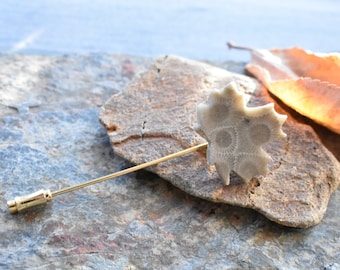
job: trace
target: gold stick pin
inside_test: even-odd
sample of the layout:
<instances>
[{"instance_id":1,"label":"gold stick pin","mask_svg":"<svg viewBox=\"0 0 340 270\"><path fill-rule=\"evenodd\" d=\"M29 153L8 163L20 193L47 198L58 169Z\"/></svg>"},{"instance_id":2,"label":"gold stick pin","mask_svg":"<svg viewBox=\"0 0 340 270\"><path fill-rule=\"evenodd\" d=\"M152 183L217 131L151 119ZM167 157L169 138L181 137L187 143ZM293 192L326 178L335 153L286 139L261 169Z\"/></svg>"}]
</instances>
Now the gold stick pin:
<instances>
[{"instance_id":1,"label":"gold stick pin","mask_svg":"<svg viewBox=\"0 0 340 270\"><path fill-rule=\"evenodd\" d=\"M268 104L263 106L250 108L246 107L246 103L243 94L238 91L235 83L230 83L225 88L220 91L212 91L206 104L201 104L197 107L198 125L198 131L206 138L208 142L204 143L158 159L148 162L80 184L69 187L52 192L49 190L41 190L26 196L16 198L7 202L10 212L14 214L36 206L43 205L52 200L53 197L127 174L172 159L179 157L198 150L205 147L209 147L207 154L207 159L209 164L214 164L225 185L230 185L230 171L232 170L238 174L244 181L248 182L256 175L263 175L267 173L267 163L270 158L261 147L270 141L286 137L281 128L287 117L276 113L273 104Z\"/></svg>"},{"instance_id":2,"label":"gold stick pin","mask_svg":"<svg viewBox=\"0 0 340 270\"><path fill-rule=\"evenodd\" d=\"M72 186L52 192L49 189L45 190L40 190L31 194L25 196L17 197L13 200L8 200L7 204L11 213L14 214L18 213L30 208L38 206L46 205L54 197L59 195L77 190L88 186L102 182L133 172L137 171L162 162L182 156L198 150L207 146L209 143L204 143L167 156L145 163L120 171L104 176L95 179L76 185Z\"/></svg>"}]
</instances>

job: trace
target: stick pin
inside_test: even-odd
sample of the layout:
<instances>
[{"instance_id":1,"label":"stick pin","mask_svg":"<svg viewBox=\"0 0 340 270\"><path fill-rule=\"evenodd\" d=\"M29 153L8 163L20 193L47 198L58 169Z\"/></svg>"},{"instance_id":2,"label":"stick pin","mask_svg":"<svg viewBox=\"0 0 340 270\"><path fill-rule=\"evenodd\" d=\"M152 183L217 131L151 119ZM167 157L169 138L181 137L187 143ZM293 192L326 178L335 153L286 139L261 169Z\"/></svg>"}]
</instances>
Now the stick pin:
<instances>
[{"instance_id":1,"label":"stick pin","mask_svg":"<svg viewBox=\"0 0 340 270\"><path fill-rule=\"evenodd\" d=\"M218 173L225 185L230 185L230 172L233 171L239 175L245 182L249 182L255 175L265 175L267 172L267 163L271 157L261 148L264 144L274 140L280 139L286 136L282 130L282 126L287 117L279 114L275 112L273 103L262 106L250 108L246 106L245 96L237 90L236 84L232 82L221 90L212 90L207 102L203 104L199 104L197 108L197 113L198 121L197 132L205 138L207 142L200 144L167 156L98 178L89 181L52 192L49 190L41 190L25 196L17 197L13 200L7 202L10 212L13 214L38 206L46 205L53 197L98 183L102 182L164 162L171 159L177 158L207 147L207 160L210 165L214 164Z\"/></svg>"}]
</instances>

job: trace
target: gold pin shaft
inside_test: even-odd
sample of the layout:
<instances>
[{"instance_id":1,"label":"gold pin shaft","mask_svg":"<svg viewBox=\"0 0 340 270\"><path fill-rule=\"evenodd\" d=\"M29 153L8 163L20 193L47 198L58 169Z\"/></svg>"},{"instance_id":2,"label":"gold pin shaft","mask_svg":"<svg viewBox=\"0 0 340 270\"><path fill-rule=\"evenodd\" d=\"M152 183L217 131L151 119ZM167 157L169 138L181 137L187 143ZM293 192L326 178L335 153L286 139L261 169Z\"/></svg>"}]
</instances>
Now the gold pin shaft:
<instances>
[{"instance_id":1,"label":"gold pin shaft","mask_svg":"<svg viewBox=\"0 0 340 270\"><path fill-rule=\"evenodd\" d=\"M159 163L185 155L198 150L207 146L208 144L207 142L201 144L161 158L148 162L117 172L101 177L76 185L72 186L52 192L49 190L41 190L37 192L27 195L28 196L17 197L13 200L8 201L7 204L11 213L14 214L33 207L47 204L47 202L51 201L53 197L69 192L112 179L129 173L134 172Z\"/></svg>"}]
</instances>

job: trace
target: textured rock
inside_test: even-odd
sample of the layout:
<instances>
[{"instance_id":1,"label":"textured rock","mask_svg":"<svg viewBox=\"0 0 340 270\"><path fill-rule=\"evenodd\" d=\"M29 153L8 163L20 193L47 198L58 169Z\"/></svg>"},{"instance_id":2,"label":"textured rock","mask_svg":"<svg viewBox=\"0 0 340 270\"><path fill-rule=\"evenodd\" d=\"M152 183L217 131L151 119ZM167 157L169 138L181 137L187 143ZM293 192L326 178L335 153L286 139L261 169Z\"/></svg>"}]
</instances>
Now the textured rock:
<instances>
[{"instance_id":1,"label":"textured rock","mask_svg":"<svg viewBox=\"0 0 340 270\"><path fill-rule=\"evenodd\" d=\"M221 202L255 209L277 223L294 227L307 227L317 224L324 216L330 196L340 183L340 170L339 163L333 155L324 147L316 134L310 126L300 123L290 116L283 128L287 136L286 140L271 142L265 148L272 158L269 167L269 173L264 177L253 178L249 183L243 183L235 174L231 178L231 186L224 186L214 167L207 165L205 153L199 152L154 166L149 169L183 190L195 196L216 202ZM252 79L201 63L173 56L165 56L157 59L147 72L131 83L124 92L111 98L105 105L101 112L100 118L106 127L115 152L133 163L140 164L184 149L204 141L195 131L196 117L196 105L206 100L211 89L220 89L233 80L249 97L250 106L274 102L264 89L257 90ZM277 104L276 109L284 113Z\"/></svg>"},{"instance_id":2,"label":"textured rock","mask_svg":"<svg viewBox=\"0 0 340 270\"><path fill-rule=\"evenodd\" d=\"M51 56L0 55L0 193L1 197L0 212L0 269L182 269L323 269L332 270L340 267L339 216L340 192L339 187L333 194L322 222L308 229L294 229L277 225L253 210L209 201L188 195L156 175L145 171L141 171L57 197L45 207L17 215L10 215L6 204L6 200L44 188L55 190L123 169L132 165L113 153L106 130L98 121L99 108L112 94L121 92L128 84L132 73L138 74L148 68L153 59L142 57L96 54L91 55ZM242 65L227 62L213 64L242 72ZM325 143L335 141L328 132Z\"/></svg>"}]
</instances>

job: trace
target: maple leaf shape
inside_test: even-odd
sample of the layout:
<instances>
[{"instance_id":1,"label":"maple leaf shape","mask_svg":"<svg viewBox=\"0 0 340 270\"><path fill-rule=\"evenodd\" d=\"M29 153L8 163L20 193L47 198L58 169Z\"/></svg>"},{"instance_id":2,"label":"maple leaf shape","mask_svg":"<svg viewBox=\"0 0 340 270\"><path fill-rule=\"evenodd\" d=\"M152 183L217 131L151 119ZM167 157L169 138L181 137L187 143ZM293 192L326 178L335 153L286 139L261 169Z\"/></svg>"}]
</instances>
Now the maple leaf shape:
<instances>
[{"instance_id":1,"label":"maple leaf shape","mask_svg":"<svg viewBox=\"0 0 340 270\"><path fill-rule=\"evenodd\" d=\"M282 125L287 117L279 114L275 112L273 103L258 107L246 107L245 96L238 91L235 83L229 83L222 91L214 90L211 93L206 104L199 104L197 108L198 120L198 131L208 140L207 160L210 165L214 164L218 173L222 178L225 185L229 185L230 181L230 174L231 170L238 174L241 178L247 182L253 177L257 175L265 175L267 172L267 163L270 159L269 155L263 150L262 146L270 141L282 138L286 136L282 129Z\"/></svg>"}]
</instances>

